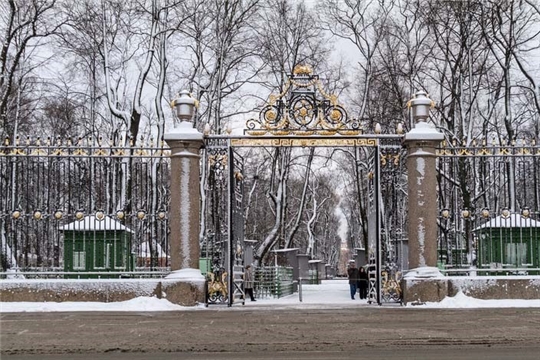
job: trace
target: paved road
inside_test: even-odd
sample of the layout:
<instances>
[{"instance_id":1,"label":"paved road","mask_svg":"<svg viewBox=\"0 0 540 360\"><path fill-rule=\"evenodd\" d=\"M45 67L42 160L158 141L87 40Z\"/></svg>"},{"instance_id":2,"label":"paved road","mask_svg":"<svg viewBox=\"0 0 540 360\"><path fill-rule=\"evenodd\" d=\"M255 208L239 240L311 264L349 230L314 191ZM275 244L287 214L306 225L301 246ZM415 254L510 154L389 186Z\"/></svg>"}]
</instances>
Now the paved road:
<instances>
[{"instance_id":1,"label":"paved road","mask_svg":"<svg viewBox=\"0 0 540 360\"><path fill-rule=\"evenodd\" d=\"M466 309L454 310L376 306L372 307L331 309L260 309L256 310L221 308L193 311L133 313L0 313L0 340L2 359L82 360L97 359L133 360L148 359L160 360L187 359L334 359L358 358L359 354L383 359L453 359L457 358L492 359L537 359L540 352L540 309L533 308L513 309Z\"/></svg>"},{"instance_id":2,"label":"paved road","mask_svg":"<svg viewBox=\"0 0 540 360\"><path fill-rule=\"evenodd\" d=\"M149 360L232 360L250 360L254 359L273 360L326 360L363 359L408 360L428 359L445 360L467 359L482 360L504 360L508 359L519 360L537 360L540 347L530 348L519 348L521 347L503 349L496 347L482 347L462 348L433 346L429 348L402 348L398 349L360 348L355 351L325 352L258 352L244 353L240 352L230 353L147 353L140 354L126 353L82 354L65 354L49 355L35 354L17 355L2 357L2 359L17 360Z\"/></svg>"}]
</instances>

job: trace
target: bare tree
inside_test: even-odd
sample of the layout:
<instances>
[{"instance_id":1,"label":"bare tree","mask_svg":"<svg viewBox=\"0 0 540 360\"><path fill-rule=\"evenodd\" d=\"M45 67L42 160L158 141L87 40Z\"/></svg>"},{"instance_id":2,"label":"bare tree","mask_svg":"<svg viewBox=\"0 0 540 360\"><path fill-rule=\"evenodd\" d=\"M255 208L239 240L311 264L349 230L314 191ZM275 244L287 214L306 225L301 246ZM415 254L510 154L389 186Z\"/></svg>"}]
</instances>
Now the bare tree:
<instances>
[{"instance_id":1,"label":"bare tree","mask_svg":"<svg viewBox=\"0 0 540 360\"><path fill-rule=\"evenodd\" d=\"M202 8L181 28L186 42L184 46L189 53L188 59L190 66L186 71L181 72L190 83L186 84L200 101L201 105L195 122L197 127L201 129L206 123L210 124L212 131L221 134L233 117L252 110L245 106L242 89L256 78L261 67L253 60L257 50L253 41L252 23L260 7L259 0L242 1L238 0L224 2L216 0L209 1L197 0L192 0L185 5Z\"/></svg>"},{"instance_id":2,"label":"bare tree","mask_svg":"<svg viewBox=\"0 0 540 360\"><path fill-rule=\"evenodd\" d=\"M62 19L56 11L56 0L9 0L1 5L0 12L3 19L3 25L1 30L3 34L2 48L0 52L0 124L3 135L12 135L18 125L9 115L8 111L11 101L15 102L17 97L17 89L21 90L21 76L17 82L17 74L21 69L21 63L27 54L40 44L41 39L55 34L62 24Z\"/></svg>"}]
</instances>

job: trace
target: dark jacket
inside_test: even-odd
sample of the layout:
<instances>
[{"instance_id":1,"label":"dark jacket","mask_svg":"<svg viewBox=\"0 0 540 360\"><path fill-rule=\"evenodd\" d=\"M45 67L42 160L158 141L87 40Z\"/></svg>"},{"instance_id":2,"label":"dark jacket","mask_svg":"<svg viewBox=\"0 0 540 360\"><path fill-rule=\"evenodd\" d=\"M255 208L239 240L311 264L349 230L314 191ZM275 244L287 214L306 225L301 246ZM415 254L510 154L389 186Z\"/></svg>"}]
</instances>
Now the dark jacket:
<instances>
[{"instance_id":1,"label":"dark jacket","mask_svg":"<svg viewBox=\"0 0 540 360\"><path fill-rule=\"evenodd\" d=\"M358 277L358 283L360 287L362 285L367 286L369 277L368 278L368 273L366 272L364 268L361 268L364 270L362 271L359 270Z\"/></svg>"},{"instance_id":2,"label":"dark jacket","mask_svg":"<svg viewBox=\"0 0 540 360\"><path fill-rule=\"evenodd\" d=\"M356 284L358 281L358 270L357 268L353 266L348 268L347 271L349 282L349 284Z\"/></svg>"}]
</instances>

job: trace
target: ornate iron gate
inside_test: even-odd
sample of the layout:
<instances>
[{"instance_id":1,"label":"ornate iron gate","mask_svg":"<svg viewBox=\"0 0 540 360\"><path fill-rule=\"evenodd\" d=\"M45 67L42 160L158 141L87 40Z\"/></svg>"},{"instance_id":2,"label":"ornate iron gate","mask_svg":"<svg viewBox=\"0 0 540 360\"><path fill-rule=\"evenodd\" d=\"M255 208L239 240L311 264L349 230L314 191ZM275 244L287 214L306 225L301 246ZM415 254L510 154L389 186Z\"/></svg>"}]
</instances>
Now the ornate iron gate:
<instances>
[{"instance_id":1,"label":"ornate iron gate","mask_svg":"<svg viewBox=\"0 0 540 360\"><path fill-rule=\"evenodd\" d=\"M388 137L379 139L380 145L378 150L379 160L373 163L378 164L379 192L380 205L378 209L380 216L379 224L380 232L380 246L378 252L380 256L380 287L378 297L369 300L373 301L377 300L386 302L401 302L401 290L400 283L402 272L408 269L408 248L405 228L406 224L407 204L407 181L405 164L406 150L402 145L400 137Z\"/></svg>"},{"instance_id":2,"label":"ornate iron gate","mask_svg":"<svg viewBox=\"0 0 540 360\"><path fill-rule=\"evenodd\" d=\"M219 137L207 137L205 145L202 177L203 193L203 217L201 233L201 253L202 267L208 279L207 304L225 304L232 305L235 299L243 298L241 270L243 272L243 261L242 256L244 247L243 224L243 158L230 144L230 138Z\"/></svg>"},{"instance_id":3,"label":"ornate iron gate","mask_svg":"<svg viewBox=\"0 0 540 360\"><path fill-rule=\"evenodd\" d=\"M382 300L400 300L399 286L389 281L399 275L401 260L405 255L398 245L403 243L405 185L404 187L401 135L363 135L358 121L350 117L345 109L338 103L337 96L325 93L317 75L313 75L310 66L297 66L280 94L270 96L268 102L259 113L259 118L248 120L243 136L207 136L204 157L203 181L205 185L203 198L204 218L201 234L202 256L209 279L208 303L226 303L231 306L236 293L242 296L240 276L235 276L235 270L243 271L242 254L244 246L243 231L244 224L242 183L243 173L243 159L234 149L242 147L346 147L361 150L368 164L368 184L369 240L368 249L371 275L369 300L380 304ZM386 182L381 190L381 179ZM386 280L381 286L383 273Z\"/></svg>"}]
</instances>

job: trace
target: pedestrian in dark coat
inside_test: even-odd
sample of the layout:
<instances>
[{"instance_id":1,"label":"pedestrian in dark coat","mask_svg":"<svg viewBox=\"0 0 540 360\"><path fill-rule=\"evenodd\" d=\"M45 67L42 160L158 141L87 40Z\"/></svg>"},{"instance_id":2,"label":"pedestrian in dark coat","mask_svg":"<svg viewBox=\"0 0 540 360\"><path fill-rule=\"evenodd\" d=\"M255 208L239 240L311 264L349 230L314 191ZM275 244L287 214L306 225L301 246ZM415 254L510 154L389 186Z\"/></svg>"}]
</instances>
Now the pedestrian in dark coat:
<instances>
[{"instance_id":1,"label":"pedestrian in dark coat","mask_svg":"<svg viewBox=\"0 0 540 360\"><path fill-rule=\"evenodd\" d=\"M359 268L358 283L359 293L360 299L367 299L369 280L368 274L363 266Z\"/></svg>"},{"instance_id":2,"label":"pedestrian in dark coat","mask_svg":"<svg viewBox=\"0 0 540 360\"><path fill-rule=\"evenodd\" d=\"M253 291L254 285L253 273L252 270L251 265L247 265L245 268L244 275L244 286L245 296L249 295L252 302L253 301L257 301L255 300Z\"/></svg>"},{"instance_id":3,"label":"pedestrian in dark coat","mask_svg":"<svg viewBox=\"0 0 540 360\"><path fill-rule=\"evenodd\" d=\"M358 276L358 270L355 265L354 262L351 262L347 271L349 282L351 299L355 299L355 295L357 290Z\"/></svg>"}]
</instances>

